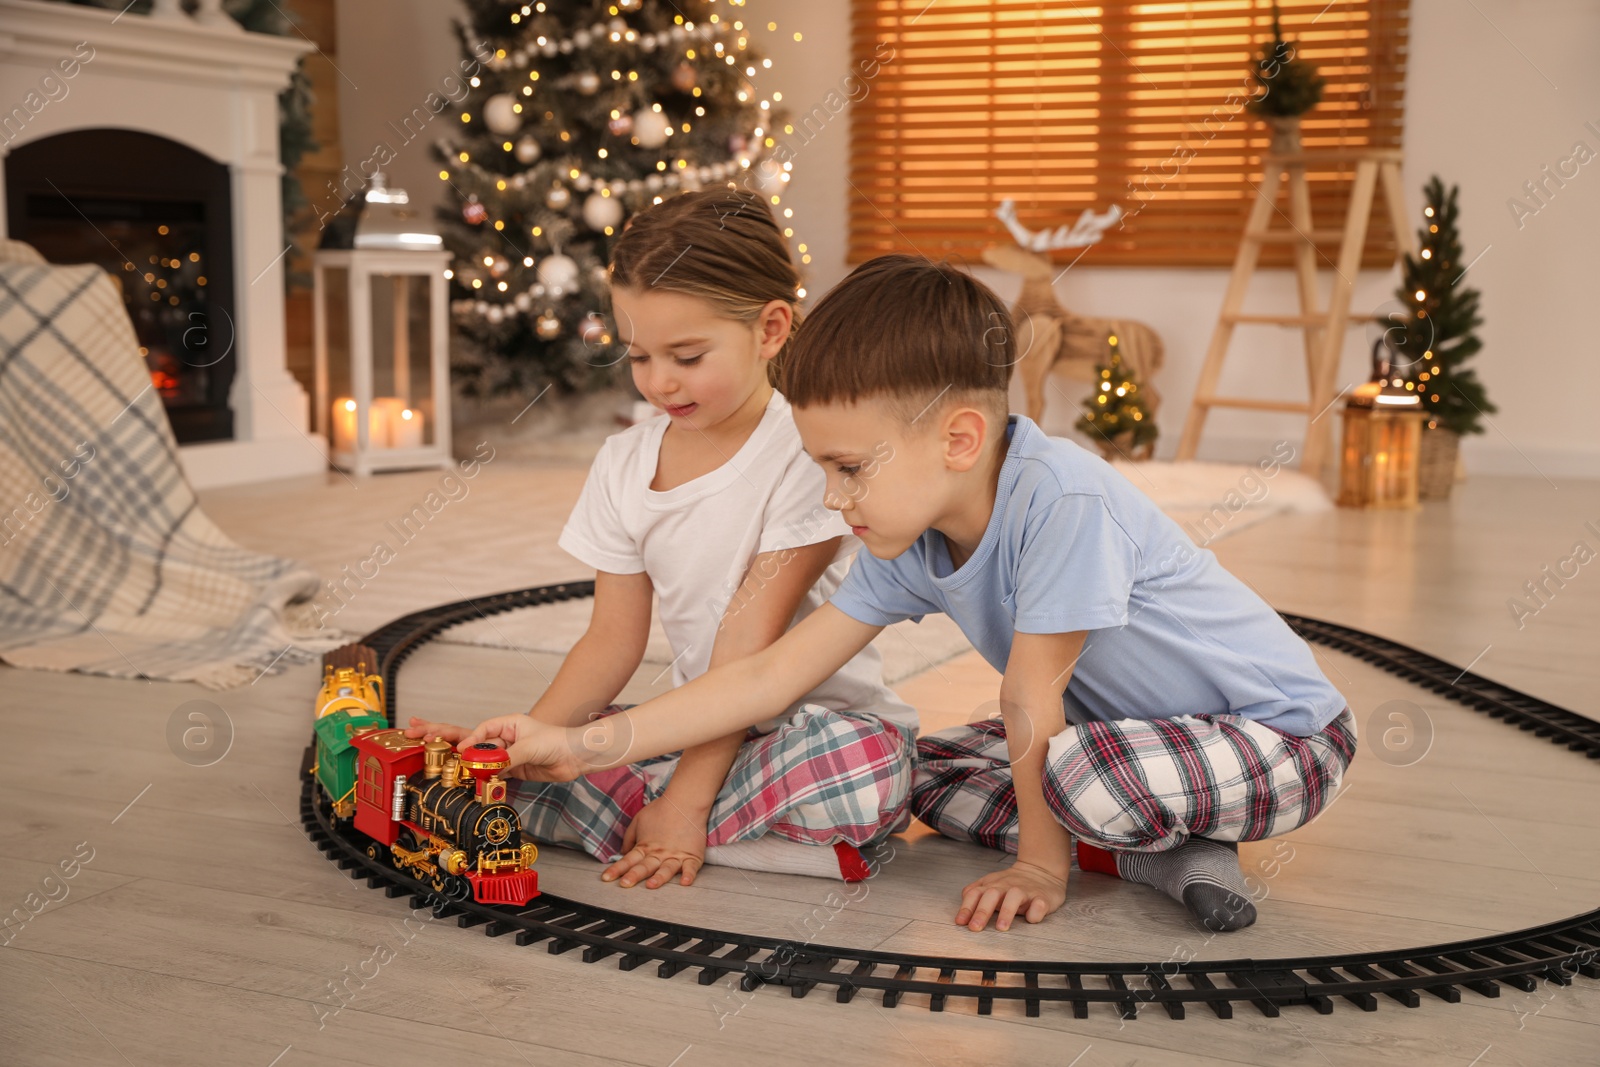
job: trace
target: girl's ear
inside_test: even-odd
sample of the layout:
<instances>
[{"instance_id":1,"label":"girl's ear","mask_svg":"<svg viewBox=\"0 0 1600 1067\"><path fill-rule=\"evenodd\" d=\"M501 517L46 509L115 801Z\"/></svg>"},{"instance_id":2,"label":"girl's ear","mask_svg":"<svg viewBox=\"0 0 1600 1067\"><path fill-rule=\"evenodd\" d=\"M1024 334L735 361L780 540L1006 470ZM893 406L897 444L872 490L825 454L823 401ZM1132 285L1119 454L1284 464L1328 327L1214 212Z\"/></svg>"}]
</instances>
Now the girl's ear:
<instances>
[{"instance_id":1,"label":"girl's ear","mask_svg":"<svg viewBox=\"0 0 1600 1067\"><path fill-rule=\"evenodd\" d=\"M793 308L785 301L775 299L767 303L761 310L756 321L756 334L759 346L758 356L769 361L780 352L790 335L793 323Z\"/></svg>"}]
</instances>

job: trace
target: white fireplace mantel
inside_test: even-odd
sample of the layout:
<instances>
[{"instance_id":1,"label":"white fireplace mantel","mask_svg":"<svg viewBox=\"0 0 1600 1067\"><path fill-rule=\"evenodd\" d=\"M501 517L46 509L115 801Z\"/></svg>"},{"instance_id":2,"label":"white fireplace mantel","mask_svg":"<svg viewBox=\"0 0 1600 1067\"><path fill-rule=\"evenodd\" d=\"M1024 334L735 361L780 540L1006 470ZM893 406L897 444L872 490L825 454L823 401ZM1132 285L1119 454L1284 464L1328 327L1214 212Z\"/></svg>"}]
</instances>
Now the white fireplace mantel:
<instances>
[{"instance_id":1,"label":"white fireplace mantel","mask_svg":"<svg viewBox=\"0 0 1600 1067\"><path fill-rule=\"evenodd\" d=\"M158 17L38 0L0 0L0 160L13 148L60 133L97 127L133 130L169 138L225 164L230 171L236 303L236 374L230 394L236 439L185 446L179 450L186 472L197 488L319 472L326 468L326 440L309 433L307 394L287 370L284 290L285 250L281 219L278 97L300 57L314 46L303 38L248 33L227 19L206 23L182 15ZM78 63L70 79L57 64L64 60Z\"/></svg>"}]
</instances>

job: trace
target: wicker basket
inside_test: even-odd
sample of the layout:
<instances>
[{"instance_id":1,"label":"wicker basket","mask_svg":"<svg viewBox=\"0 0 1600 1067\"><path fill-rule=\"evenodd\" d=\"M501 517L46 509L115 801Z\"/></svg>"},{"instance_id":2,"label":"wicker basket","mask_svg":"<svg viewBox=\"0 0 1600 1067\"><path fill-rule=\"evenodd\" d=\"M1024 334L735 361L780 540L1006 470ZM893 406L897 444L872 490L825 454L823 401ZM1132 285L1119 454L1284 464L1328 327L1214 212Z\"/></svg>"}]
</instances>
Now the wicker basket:
<instances>
[{"instance_id":1,"label":"wicker basket","mask_svg":"<svg viewBox=\"0 0 1600 1067\"><path fill-rule=\"evenodd\" d=\"M1447 499L1450 495L1455 479L1459 448L1459 434L1442 428L1424 429L1421 441L1419 457L1418 488L1419 499Z\"/></svg>"},{"instance_id":2,"label":"wicker basket","mask_svg":"<svg viewBox=\"0 0 1600 1067\"><path fill-rule=\"evenodd\" d=\"M1096 439L1096 443L1103 458L1108 462L1119 459L1137 462L1152 459L1155 441L1151 440L1136 448L1132 446L1134 431L1124 431L1109 439L1102 437Z\"/></svg>"}]
</instances>

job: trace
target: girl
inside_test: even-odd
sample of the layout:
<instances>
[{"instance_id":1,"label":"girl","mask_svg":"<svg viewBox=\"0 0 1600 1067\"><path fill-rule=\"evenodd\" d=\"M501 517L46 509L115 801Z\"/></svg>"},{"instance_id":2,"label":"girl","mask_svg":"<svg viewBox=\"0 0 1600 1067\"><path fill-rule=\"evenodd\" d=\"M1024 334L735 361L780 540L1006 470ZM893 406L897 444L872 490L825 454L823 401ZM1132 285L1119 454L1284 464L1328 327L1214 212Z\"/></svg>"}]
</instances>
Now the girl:
<instances>
[{"instance_id":1,"label":"girl","mask_svg":"<svg viewBox=\"0 0 1600 1067\"><path fill-rule=\"evenodd\" d=\"M601 448L558 544L597 571L591 623L529 715L567 727L623 709L612 703L640 664L647 644L654 596L673 651L674 686L767 646L833 594L860 544L837 513L822 506L826 478L802 447L786 400L771 384L799 318L796 305L799 280L781 230L761 196L720 187L676 196L635 216L614 248L609 272L614 318L638 390L661 414L611 437ZM906 827L917 714L882 684L879 652L869 645L833 676L772 720L695 747L562 783L513 782L513 798L533 840L577 846L609 864L601 878L656 888L678 875L689 886L703 862L860 881L868 872L858 850ZM412 718L409 733L459 740L465 730Z\"/></svg>"}]
</instances>

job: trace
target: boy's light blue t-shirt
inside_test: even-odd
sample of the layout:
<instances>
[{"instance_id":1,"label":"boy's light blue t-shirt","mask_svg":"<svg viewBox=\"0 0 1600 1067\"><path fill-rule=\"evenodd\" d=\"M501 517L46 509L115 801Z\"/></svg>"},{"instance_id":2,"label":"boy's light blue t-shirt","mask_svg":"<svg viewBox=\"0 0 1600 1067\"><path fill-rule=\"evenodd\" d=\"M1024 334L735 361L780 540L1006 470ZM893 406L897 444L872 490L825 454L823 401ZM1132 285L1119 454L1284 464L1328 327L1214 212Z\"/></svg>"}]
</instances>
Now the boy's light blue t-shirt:
<instances>
[{"instance_id":1,"label":"boy's light blue t-shirt","mask_svg":"<svg viewBox=\"0 0 1600 1067\"><path fill-rule=\"evenodd\" d=\"M861 551L830 602L851 617L875 626L946 612L991 665L1004 672L1015 633L1089 632L1063 697L1066 721L1169 718L1192 714L1232 714L1254 719L1285 733L1309 737L1333 719L1348 703L1317 666L1310 649L1258 595L1225 569L1113 466L1072 442L1046 436L1030 418L1013 413L1008 422L1009 448L999 475L995 505L983 538L970 559L954 572L943 535L931 529L899 557L886 561Z\"/></svg>"}]
</instances>

